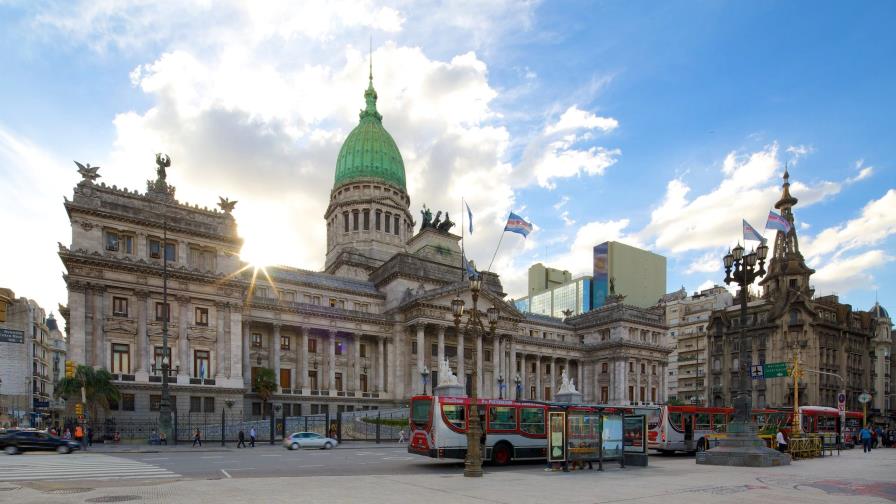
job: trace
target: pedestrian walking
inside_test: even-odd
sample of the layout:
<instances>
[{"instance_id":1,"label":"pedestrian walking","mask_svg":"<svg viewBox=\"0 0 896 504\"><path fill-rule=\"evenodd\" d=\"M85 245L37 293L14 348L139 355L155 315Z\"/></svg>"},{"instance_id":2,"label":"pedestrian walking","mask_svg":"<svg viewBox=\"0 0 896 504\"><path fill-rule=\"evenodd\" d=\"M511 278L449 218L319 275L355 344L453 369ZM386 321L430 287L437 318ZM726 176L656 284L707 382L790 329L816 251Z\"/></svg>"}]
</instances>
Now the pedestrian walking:
<instances>
[{"instance_id":1,"label":"pedestrian walking","mask_svg":"<svg viewBox=\"0 0 896 504\"><path fill-rule=\"evenodd\" d=\"M92 448L93 435L93 431L92 427L88 426L87 431L87 445Z\"/></svg>"},{"instance_id":2,"label":"pedestrian walking","mask_svg":"<svg viewBox=\"0 0 896 504\"><path fill-rule=\"evenodd\" d=\"M405 432L402 428L399 433L399 438L398 442L401 444L406 443L406 441L407 441Z\"/></svg>"},{"instance_id":3,"label":"pedestrian walking","mask_svg":"<svg viewBox=\"0 0 896 504\"><path fill-rule=\"evenodd\" d=\"M863 452L868 454L871 450L872 435L870 427L866 426L860 431L859 437L863 445Z\"/></svg>"},{"instance_id":4,"label":"pedestrian walking","mask_svg":"<svg viewBox=\"0 0 896 504\"><path fill-rule=\"evenodd\" d=\"M75 428L74 436L76 441L83 445L83 441L84 435L83 428L79 425L78 424Z\"/></svg>"},{"instance_id":5,"label":"pedestrian walking","mask_svg":"<svg viewBox=\"0 0 896 504\"><path fill-rule=\"evenodd\" d=\"M776 440L778 447L778 451L783 453L787 451L788 444L783 432L780 428L776 436Z\"/></svg>"},{"instance_id":6,"label":"pedestrian walking","mask_svg":"<svg viewBox=\"0 0 896 504\"><path fill-rule=\"evenodd\" d=\"M159 444L161 445L163 444L167 446L167 437L164 431L160 431L159 434Z\"/></svg>"},{"instance_id":7,"label":"pedestrian walking","mask_svg":"<svg viewBox=\"0 0 896 504\"><path fill-rule=\"evenodd\" d=\"M252 427L251 427L249 435L250 439L250 447L255 447L255 444L257 436L257 432L254 426Z\"/></svg>"},{"instance_id":8,"label":"pedestrian walking","mask_svg":"<svg viewBox=\"0 0 896 504\"><path fill-rule=\"evenodd\" d=\"M237 448L244 448L246 447L245 440L245 434L244 432L241 428L238 433L238 441Z\"/></svg>"},{"instance_id":9,"label":"pedestrian walking","mask_svg":"<svg viewBox=\"0 0 896 504\"><path fill-rule=\"evenodd\" d=\"M201 433L199 428L197 428L194 435L193 440L193 444L192 446L194 447L198 444L201 448L202 444L201 439Z\"/></svg>"},{"instance_id":10,"label":"pedestrian walking","mask_svg":"<svg viewBox=\"0 0 896 504\"><path fill-rule=\"evenodd\" d=\"M876 442L875 447L880 448L884 443L884 436L882 428L878 426L875 432L875 438Z\"/></svg>"}]
</instances>

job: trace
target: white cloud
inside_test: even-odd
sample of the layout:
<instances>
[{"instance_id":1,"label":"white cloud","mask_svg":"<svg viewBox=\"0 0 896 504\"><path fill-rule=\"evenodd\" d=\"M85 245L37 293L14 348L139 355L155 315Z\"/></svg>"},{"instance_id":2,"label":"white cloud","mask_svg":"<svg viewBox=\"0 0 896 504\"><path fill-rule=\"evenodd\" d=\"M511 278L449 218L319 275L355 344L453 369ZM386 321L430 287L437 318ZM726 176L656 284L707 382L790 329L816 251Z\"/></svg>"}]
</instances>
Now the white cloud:
<instances>
[{"instance_id":1,"label":"white cloud","mask_svg":"<svg viewBox=\"0 0 896 504\"><path fill-rule=\"evenodd\" d=\"M848 251L861 247L878 244L888 237L896 233L896 189L890 189L879 199L870 201L863 209L860 216L843 224L825 229L813 237L805 237L802 242L802 250L809 257L821 256L831 254L838 256Z\"/></svg>"},{"instance_id":2,"label":"white cloud","mask_svg":"<svg viewBox=\"0 0 896 504\"><path fill-rule=\"evenodd\" d=\"M561 132L576 131L574 130L585 129L590 130L597 129L608 132L618 127L618 121L614 118L598 116L590 112L579 109L576 105L572 105L562 115L557 123L546 126L545 133L549 135Z\"/></svg>"},{"instance_id":3,"label":"white cloud","mask_svg":"<svg viewBox=\"0 0 896 504\"><path fill-rule=\"evenodd\" d=\"M854 289L874 289L874 278L871 271L882 266L887 263L893 261L894 257L885 253L881 250L870 250L859 254L844 258L836 258L825 263L823 267L819 268L812 277L818 295L823 295L829 293L843 294Z\"/></svg>"},{"instance_id":4,"label":"white cloud","mask_svg":"<svg viewBox=\"0 0 896 504\"><path fill-rule=\"evenodd\" d=\"M558 202L553 205L554 210L558 210L565 206L570 200L571 199L567 196L565 195L561 197L561 198Z\"/></svg>"},{"instance_id":5,"label":"white cloud","mask_svg":"<svg viewBox=\"0 0 896 504\"><path fill-rule=\"evenodd\" d=\"M563 211L560 216L563 221L565 226L570 226L575 224L576 222L575 220L569 217L569 211Z\"/></svg>"},{"instance_id":6,"label":"white cloud","mask_svg":"<svg viewBox=\"0 0 896 504\"><path fill-rule=\"evenodd\" d=\"M847 179L847 183L854 183L868 178L873 175L875 169L871 166L864 166L864 160L860 159L855 162L854 166L858 173L858 174L854 176Z\"/></svg>"},{"instance_id":7,"label":"white cloud","mask_svg":"<svg viewBox=\"0 0 896 504\"><path fill-rule=\"evenodd\" d=\"M800 159L814 152L814 148L812 146L800 145L790 146L786 147L786 152L791 155L789 163L793 165L797 165Z\"/></svg>"},{"instance_id":8,"label":"white cloud","mask_svg":"<svg viewBox=\"0 0 896 504\"><path fill-rule=\"evenodd\" d=\"M716 250L708 252L693 260L684 271L685 274L702 273L710 273L722 271L721 257L723 255Z\"/></svg>"}]
</instances>

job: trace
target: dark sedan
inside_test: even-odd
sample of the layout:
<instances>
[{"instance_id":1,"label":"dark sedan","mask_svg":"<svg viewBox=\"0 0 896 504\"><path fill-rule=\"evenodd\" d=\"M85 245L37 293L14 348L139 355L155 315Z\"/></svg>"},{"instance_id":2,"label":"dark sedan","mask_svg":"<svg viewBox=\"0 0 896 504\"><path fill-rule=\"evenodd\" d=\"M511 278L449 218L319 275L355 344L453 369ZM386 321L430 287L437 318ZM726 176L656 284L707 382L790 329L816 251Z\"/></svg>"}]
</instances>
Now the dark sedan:
<instances>
[{"instance_id":1,"label":"dark sedan","mask_svg":"<svg viewBox=\"0 0 896 504\"><path fill-rule=\"evenodd\" d=\"M5 434L0 437L0 447L7 455L13 455L27 451L56 451L64 455L80 448L79 443L53 436L41 431L22 430Z\"/></svg>"}]
</instances>

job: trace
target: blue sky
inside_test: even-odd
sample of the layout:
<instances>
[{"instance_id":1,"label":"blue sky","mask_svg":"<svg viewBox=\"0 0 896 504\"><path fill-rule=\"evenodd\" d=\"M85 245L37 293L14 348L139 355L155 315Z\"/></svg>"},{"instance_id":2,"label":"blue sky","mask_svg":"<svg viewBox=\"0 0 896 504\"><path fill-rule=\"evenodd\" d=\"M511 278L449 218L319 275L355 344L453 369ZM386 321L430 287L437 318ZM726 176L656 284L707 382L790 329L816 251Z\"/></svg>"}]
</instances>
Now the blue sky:
<instances>
[{"instance_id":1,"label":"blue sky","mask_svg":"<svg viewBox=\"0 0 896 504\"><path fill-rule=\"evenodd\" d=\"M494 264L511 296L525 291L525 270L533 261L588 274L590 246L612 238L650 249L669 257L668 290L701 288L722 281L719 258L739 237L741 217L759 228L778 194L783 163L790 163L801 247L816 275L817 294L837 293L856 308L869 309L877 295L885 307L894 307L896 204L894 153L896 6L891 2L507 2L332 2L299 8L291 2L242 3L0 2L0 55L5 71L0 83L0 208L13 236L23 237L32 247L4 247L0 282L52 309L66 298L55 242L71 243L62 201L78 180L72 159L101 166L104 182L139 189L152 174L154 152L167 151L175 161L170 176L182 200L212 206L220 194L239 200L236 211L250 259L320 270L324 256L324 213L339 144L356 123L366 81L368 37L373 36L375 84L380 96L379 108L405 159L414 214L421 204L458 213L464 196L475 212L476 230L466 247L481 266L491 256L508 210L518 211L538 227L526 240L508 234Z\"/></svg>"}]
</instances>

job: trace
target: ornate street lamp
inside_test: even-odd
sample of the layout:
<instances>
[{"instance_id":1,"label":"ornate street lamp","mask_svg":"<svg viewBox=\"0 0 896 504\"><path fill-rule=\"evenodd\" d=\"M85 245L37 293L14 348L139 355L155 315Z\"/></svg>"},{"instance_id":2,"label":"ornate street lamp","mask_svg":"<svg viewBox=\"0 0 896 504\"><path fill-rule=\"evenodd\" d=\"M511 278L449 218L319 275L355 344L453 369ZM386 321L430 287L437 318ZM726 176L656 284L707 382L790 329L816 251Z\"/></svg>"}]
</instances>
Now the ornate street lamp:
<instances>
[{"instance_id":1,"label":"ornate street lamp","mask_svg":"<svg viewBox=\"0 0 896 504\"><path fill-rule=\"evenodd\" d=\"M464 477L479 477L483 476L482 465L481 438L482 430L478 401L478 370L476 364L476 344L486 332L493 337L495 332L499 316L499 311L497 307L493 306L486 311L489 328L487 332L482 321L477 305L482 283L481 277L477 272L469 276L469 284L473 305L467 312L467 319L463 328L464 333L472 335L473 347L473 356L471 395L471 405L469 415L469 426L467 432L467 450L465 460ZM464 300L457 298L450 303L454 319L456 334L461 334L461 322L464 312Z\"/></svg>"},{"instance_id":2,"label":"ornate street lamp","mask_svg":"<svg viewBox=\"0 0 896 504\"><path fill-rule=\"evenodd\" d=\"M514 379L516 395L516 401L520 400L521 393L522 387L521 383L522 383L521 375L517 372L514 378Z\"/></svg>"},{"instance_id":3,"label":"ornate street lamp","mask_svg":"<svg viewBox=\"0 0 896 504\"><path fill-rule=\"evenodd\" d=\"M421 377L423 384L423 395L426 395L427 388L427 384L430 372L428 366L424 365L422 369L420 371Z\"/></svg>"},{"instance_id":4,"label":"ornate street lamp","mask_svg":"<svg viewBox=\"0 0 896 504\"><path fill-rule=\"evenodd\" d=\"M497 380L499 388L499 399L503 399L503 397L504 379L503 374L499 374Z\"/></svg>"}]
</instances>

